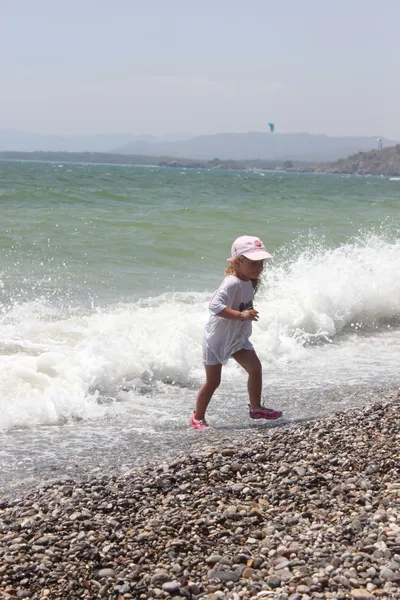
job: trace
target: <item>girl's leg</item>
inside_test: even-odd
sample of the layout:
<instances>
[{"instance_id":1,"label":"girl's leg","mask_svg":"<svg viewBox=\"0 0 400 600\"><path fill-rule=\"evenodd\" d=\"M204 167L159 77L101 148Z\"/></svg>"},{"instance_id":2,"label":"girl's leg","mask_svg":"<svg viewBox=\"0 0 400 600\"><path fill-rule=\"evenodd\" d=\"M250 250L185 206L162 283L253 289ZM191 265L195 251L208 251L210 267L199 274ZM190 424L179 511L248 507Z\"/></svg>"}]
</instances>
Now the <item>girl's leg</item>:
<instances>
[{"instance_id":1,"label":"girl's leg","mask_svg":"<svg viewBox=\"0 0 400 600\"><path fill-rule=\"evenodd\" d=\"M206 380L200 389L197 398L196 405L195 418L198 420L203 420L209 403L215 391L219 386L221 379L222 364L218 364L214 365L205 365Z\"/></svg>"},{"instance_id":2,"label":"girl's leg","mask_svg":"<svg viewBox=\"0 0 400 600\"><path fill-rule=\"evenodd\" d=\"M262 382L262 369L260 361L255 351L243 349L234 354L233 358L245 369L248 374L248 390L251 409L259 409L261 406Z\"/></svg>"}]
</instances>

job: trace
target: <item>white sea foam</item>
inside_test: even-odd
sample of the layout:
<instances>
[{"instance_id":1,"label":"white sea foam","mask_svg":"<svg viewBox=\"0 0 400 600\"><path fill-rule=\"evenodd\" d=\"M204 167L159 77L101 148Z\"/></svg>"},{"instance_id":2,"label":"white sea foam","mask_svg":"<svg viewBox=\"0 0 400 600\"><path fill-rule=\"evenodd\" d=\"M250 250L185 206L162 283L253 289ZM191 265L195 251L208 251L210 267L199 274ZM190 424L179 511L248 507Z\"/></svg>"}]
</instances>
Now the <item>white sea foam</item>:
<instances>
[{"instance_id":1,"label":"white sea foam","mask_svg":"<svg viewBox=\"0 0 400 600\"><path fill-rule=\"evenodd\" d=\"M321 339L329 339L350 327L364 330L395 319L400 316L400 279L397 275L400 264L400 242L386 242L378 236L367 237L331 250L314 245L298 254L293 261L285 260L278 266L267 270L265 274L265 291L259 299L259 306L266 318L264 322L270 331L273 326L278 330L279 336L287 337L305 343Z\"/></svg>"},{"instance_id":2,"label":"white sea foam","mask_svg":"<svg viewBox=\"0 0 400 600\"><path fill-rule=\"evenodd\" d=\"M62 313L45 299L14 304L3 311L0 323L0 429L60 422L72 419L97 419L124 412L134 405L137 410L145 406L154 390L168 404L177 388L195 385L202 372L201 359L202 330L207 314L207 303L211 293L182 292L165 294L139 301L86 311L78 310ZM400 337L398 325L400 304L400 243L371 235L333 249L311 244L306 250L288 251L269 264L265 274L265 284L256 297L256 307L260 313L260 321L254 325L253 341L266 370L268 383L275 385L324 387L328 383L344 381L354 382L366 376L377 379L395 375L400 357ZM234 390L239 377L244 378L233 362L227 368L230 376L225 383L228 389Z\"/></svg>"}]
</instances>

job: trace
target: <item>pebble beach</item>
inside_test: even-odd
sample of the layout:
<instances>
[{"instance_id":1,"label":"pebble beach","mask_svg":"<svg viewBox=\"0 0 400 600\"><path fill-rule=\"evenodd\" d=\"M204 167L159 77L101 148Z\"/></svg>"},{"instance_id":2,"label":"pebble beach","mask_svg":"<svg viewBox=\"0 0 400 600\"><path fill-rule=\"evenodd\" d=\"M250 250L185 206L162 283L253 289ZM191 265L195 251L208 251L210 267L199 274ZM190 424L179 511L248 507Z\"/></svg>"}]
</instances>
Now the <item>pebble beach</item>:
<instances>
[{"instance_id":1,"label":"pebble beach","mask_svg":"<svg viewBox=\"0 0 400 600\"><path fill-rule=\"evenodd\" d=\"M0 503L0 598L94 599L203 598L207 600L261 598L278 600L345 599L400 599L400 423L398 399L391 397L367 406L293 426L266 427L217 440L210 432L199 432L204 445L191 454L185 454L165 462L138 467L123 475L89 475L78 481L57 481Z\"/></svg>"}]
</instances>

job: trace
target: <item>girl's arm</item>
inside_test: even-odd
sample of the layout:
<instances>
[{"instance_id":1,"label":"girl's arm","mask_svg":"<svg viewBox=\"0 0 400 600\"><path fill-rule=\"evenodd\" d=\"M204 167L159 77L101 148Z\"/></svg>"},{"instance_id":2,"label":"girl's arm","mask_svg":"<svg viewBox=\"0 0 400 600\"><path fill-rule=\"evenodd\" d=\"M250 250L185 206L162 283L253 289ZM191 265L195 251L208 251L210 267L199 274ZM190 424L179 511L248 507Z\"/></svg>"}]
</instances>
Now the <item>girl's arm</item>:
<instances>
[{"instance_id":1,"label":"girl's arm","mask_svg":"<svg viewBox=\"0 0 400 600\"><path fill-rule=\"evenodd\" d=\"M217 316L222 317L228 319L242 321L258 321L259 315L257 311L253 309L247 310L241 312L228 307L225 307L221 312L217 313L216 312Z\"/></svg>"}]
</instances>

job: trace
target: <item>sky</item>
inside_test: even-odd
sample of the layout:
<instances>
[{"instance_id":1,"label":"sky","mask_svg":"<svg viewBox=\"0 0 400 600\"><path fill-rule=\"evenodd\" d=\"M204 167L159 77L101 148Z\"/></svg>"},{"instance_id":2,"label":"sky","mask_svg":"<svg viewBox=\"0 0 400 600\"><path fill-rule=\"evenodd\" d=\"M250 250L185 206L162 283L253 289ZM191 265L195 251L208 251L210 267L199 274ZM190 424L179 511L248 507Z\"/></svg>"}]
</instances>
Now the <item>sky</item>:
<instances>
[{"instance_id":1,"label":"sky","mask_svg":"<svg viewBox=\"0 0 400 600\"><path fill-rule=\"evenodd\" d=\"M245 0L44 0L0 0L0 129L64 135L115 133L166 135L175 133L206 134L225 132L267 131L269 122L274 122L278 133L308 132L316 134L381 136L400 141L400 0Z\"/></svg>"}]
</instances>

